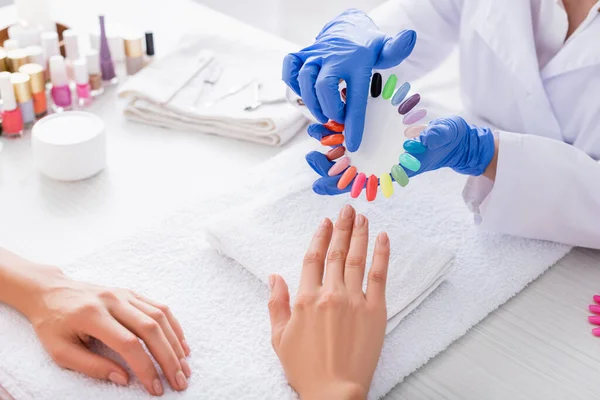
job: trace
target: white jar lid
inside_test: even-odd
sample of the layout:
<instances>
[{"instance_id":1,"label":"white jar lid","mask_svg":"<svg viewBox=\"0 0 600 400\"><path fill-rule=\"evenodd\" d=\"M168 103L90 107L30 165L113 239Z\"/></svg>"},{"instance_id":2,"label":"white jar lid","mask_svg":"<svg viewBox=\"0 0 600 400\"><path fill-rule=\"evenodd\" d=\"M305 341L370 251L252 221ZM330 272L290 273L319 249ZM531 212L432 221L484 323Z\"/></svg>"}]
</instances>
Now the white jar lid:
<instances>
[{"instance_id":1,"label":"white jar lid","mask_svg":"<svg viewBox=\"0 0 600 400\"><path fill-rule=\"evenodd\" d=\"M43 118L36 123L32 129L32 145L34 160L37 169L43 174L54 179L64 181L74 181L88 178L102 171L106 166L106 143L105 126L102 120L94 114L81 111L69 111L50 115Z\"/></svg>"}]
</instances>

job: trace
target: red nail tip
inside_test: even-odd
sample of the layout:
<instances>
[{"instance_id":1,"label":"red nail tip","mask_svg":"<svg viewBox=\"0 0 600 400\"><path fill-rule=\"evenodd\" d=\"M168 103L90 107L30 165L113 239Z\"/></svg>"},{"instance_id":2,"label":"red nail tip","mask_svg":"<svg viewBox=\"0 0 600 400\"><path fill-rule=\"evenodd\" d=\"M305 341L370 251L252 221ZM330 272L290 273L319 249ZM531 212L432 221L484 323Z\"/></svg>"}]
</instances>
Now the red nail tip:
<instances>
[{"instance_id":1,"label":"red nail tip","mask_svg":"<svg viewBox=\"0 0 600 400\"><path fill-rule=\"evenodd\" d=\"M600 305L589 305L589 311L593 313L600 314Z\"/></svg>"},{"instance_id":2,"label":"red nail tip","mask_svg":"<svg viewBox=\"0 0 600 400\"><path fill-rule=\"evenodd\" d=\"M334 148L330 150L325 154L326 158L330 161L332 161L341 157L344 155L346 150L344 146L340 146Z\"/></svg>"},{"instance_id":3,"label":"red nail tip","mask_svg":"<svg viewBox=\"0 0 600 400\"><path fill-rule=\"evenodd\" d=\"M366 196L368 201L370 202L374 200L375 200L377 194L378 184L378 180L377 176L373 175L372 175L368 178L367 183Z\"/></svg>"},{"instance_id":4,"label":"red nail tip","mask_svg":"<svg viewBox=\"0 0 600 400\"><path fill-rule=\"evenodd\" d=\"M351 197L354 198L358 198L363 189L365 185L366 179L366 175L363 173L359 173L354 181L354 182L351 189Z\"/></svg>"},{"instance_id":5,"label":"red nail tip","mask_svg":"<svg viewBox=\"0 0 600 400\"><path fill-rule=\"evenodd\" d=\"M340 133L344 131L344 125L342 124L340 124L333 120L329 120L328 122L323 125L329 130L335 132Z\"/></svg>"},{"instance_id":6,"label":"red nail tip","mask_svg":"<svg viewBox=\"0 0 600 400\"><path fill-rule=\"evenodd\" d=\"M324 136L321 140L321 144L325 146L333 146L342 144L344 140L344 135L340 134L331 134L333 135Z\"/></svg>"}]
</instances>

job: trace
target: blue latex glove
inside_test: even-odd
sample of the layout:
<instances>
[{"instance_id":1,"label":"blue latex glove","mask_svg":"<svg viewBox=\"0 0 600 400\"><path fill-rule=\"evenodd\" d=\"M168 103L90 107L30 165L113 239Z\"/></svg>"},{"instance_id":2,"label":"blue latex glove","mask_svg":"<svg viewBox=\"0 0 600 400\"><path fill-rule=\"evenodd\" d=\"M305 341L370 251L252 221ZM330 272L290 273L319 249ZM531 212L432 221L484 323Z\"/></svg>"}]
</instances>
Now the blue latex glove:
<instances>
[{"instance_id":1,"label":"blue latex glove","mask_svg":"<svg viewBox=\"0 0 600 400\"><path fill-rule=\"evenodd\" d=\"M382 33L374 23L364 12L354 9L349 9L325 25L316 38L315 43L296 53L289 54L284 58L283 65L282 79L296 94L302 97L303 101L314 116L324 124L329 119L345 124L346 147L352 152L358 149L362 140L367 102L369 92L372 69L387 69L400 64L412 51L416 41L416 33L411 30L402 31L393 38ZM341 99L339 92L339 80L345 80L347 87L346 105Z\"/></svg>"},{"instance_id":2,"label":"blue latex glove","mask_svg":"<svg viewBox=\"0 0 600 400\"><path fill-rule=\"evenodd\" d=\"M421 167L417 172L407 171L409 177L444 167L448 167L462 174L477 176L483 174L494 156L495 148L494 136L490 128L483 128L468 124L464 119L458 116L453 116L448 118L442 118L430 122L420 135L418 141L427 148L421 153L411 151L411 141L405 142L404 148L421 162Z\"/></svg>"}]
</instances>

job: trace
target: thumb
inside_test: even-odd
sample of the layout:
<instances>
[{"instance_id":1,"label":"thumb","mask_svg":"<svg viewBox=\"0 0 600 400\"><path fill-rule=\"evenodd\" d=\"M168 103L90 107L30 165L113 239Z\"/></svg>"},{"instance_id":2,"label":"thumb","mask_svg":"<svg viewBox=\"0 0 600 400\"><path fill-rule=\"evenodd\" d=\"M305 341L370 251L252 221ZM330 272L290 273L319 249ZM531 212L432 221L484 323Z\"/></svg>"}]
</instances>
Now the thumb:
<instances>
[{"instance_id":1,"label":"thumb","mask_svg":"<svg viewBox=\"0 0 600 400\"><path fill-rule=\"evenodd\" d=\"M415 31L411 30L404 30L399 33L393 38L389 37L385 40L384 44L380 52L379 57L374 67L376 69L385 69L395 67L407 58L411 53L416 43L417 36Z\"/></svg>"},{"instance_id":2,"label":"thumb","mask_svg":"<svg viewBox=\"0 0 600 400\"><path fill-rule=\"evenodd\" d=\"M291 316L290 301L288 286L281 276L274 274L269 277L269 281L271 289L271 295L268 303L272 332L272 344L276 353L279 346L283 332Z\"/></svg>"},{"instance_id":3,"label":"thumb","mask_svg":"<svg viewBox=\"0 0 600 400\"><path fill-rule=\"evenodd\" d=\"M92 378L102 380L108 380L120 386L126 386L129 381L128 375L124 368L115 362L109 359L94 353L81 343L77 344L65 340L63 343L58 345L56 349L50 351L52 357L57 364L64 368L82 373Z\"/></svg>"}]
</instances>

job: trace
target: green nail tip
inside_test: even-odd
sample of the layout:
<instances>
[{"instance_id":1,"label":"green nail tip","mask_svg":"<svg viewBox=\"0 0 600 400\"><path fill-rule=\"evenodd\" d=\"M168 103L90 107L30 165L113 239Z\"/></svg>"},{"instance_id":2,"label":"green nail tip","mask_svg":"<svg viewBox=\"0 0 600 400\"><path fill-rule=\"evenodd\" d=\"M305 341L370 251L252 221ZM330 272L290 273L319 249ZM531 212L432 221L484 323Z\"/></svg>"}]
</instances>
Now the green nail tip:
<instances>
[{"instance_id":1,"label":"green nail tip","mask_svg":"<svg viewBox=\"0 0 600 400\"><path fill-rule=\"evenodd\" d=\"M390 75L384 87L382 94L383 99L389 100L387 99L389 99L393 96L397 82L397 77L395 74L391 74L393 75Z\"/></svg>"},{"instance_id":2,"label":"green nail tip","mask_svg":"<svg viewBox=\"0 0 600 400\"><path fill-rule=\"evenodd\" d=\"M394 179L401 187L405 187L407 186L409 182L409 178L405 171L404 170L400 165L394 165L391 170L391 174Z\"/></svg>"},{"instance_id":3,"label":"green nail tip","mask_svg":"<svg viewBox=\"0 0 600 400\"><path fill-rule=\"evenodd\" d=\"M414 172L418 171L420 169L421 165L420 161L413 156L408 153L404 153L400 155L399 160L401 165L410 170Z\"/></svg>"}]
</instances>

